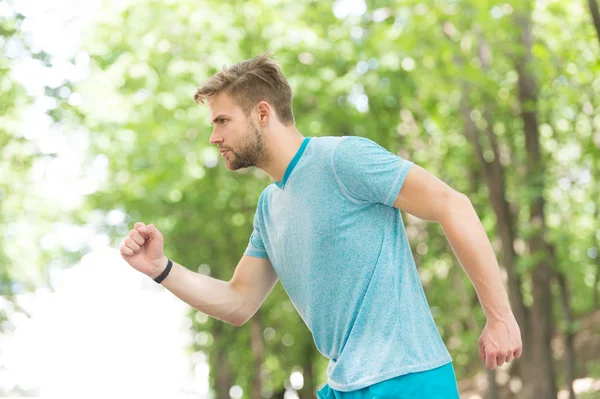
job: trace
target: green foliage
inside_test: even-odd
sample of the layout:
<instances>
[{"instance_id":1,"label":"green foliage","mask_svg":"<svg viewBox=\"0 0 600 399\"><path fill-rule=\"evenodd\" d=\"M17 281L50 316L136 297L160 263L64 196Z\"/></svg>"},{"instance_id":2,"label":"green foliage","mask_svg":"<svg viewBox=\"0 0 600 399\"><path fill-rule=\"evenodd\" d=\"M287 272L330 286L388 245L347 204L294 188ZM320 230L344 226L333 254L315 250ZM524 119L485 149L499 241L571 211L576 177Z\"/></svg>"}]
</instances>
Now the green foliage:
<instances>
[{"instance_id":1,"label":"green foliage","mask_svg":"<svg viewBox=\"0 0 600 399\"><path fill-rule=\"evenodd\" d=\"M298 129L307 136L358 135L367 137L425 168L471 199L493 243L500 234L481 166L465 133L465 115L460 103L464 96L469 107L467 115L477 128L487 163L493 159L487 127L498 142L507 198L514 213L517 235L526 248L517 257L517 271L522 277L525 302L531 304L530 270L548 254L530 252L526 242L539 230L529 219L531 199L542 196L546 205L546 239L556 247L557 264L551 266L567 273L575 315L590 311L596 260L587 254L600 241L597 218L590 216L599 205L597 176L600 163L600 74L595 37L578 27L589 24L588 15L576 5L558 2L536 2L532 72L536 79L538 101L527 106L537 110L543 159L535 179L525 174L526 154L515 64L522 51L515 14L522 5L479 0L419 2L415 0L369 2L365 13L337 19L329 2L303 1L263 1L229 2L183 0L145 3L125 3L105 9L87 33L84 48L92 58L91 74L83 83L65 85L82 94L85 103L76 107L58 98L59 87L46 94L60 100L60 107L48 113L54 120L88 129L92 156L103 155L109 160L109 178L72 217L84 224L94 210L122 209L128 214L124 225L104 227L117 247L134 222L154 223L165 235L166 254L192 269L228 281L248 241L258 195L271 179L259 169L228 172L220 162L218 153L208 142L210 131L207 108L193 103L196 86L221 68L271 49L294 90L293 106ZM459 380L479 368L476 341L485 321L471 284L439 227L405 217L412 248L440 332L452 351ZM270 391L280 391L293 369L305 366L309 354L315 372L311 390L325 381L326 359L317 352L308 331L279 283L257 315L264 338L263 386ZM195 340L190 352L207 352L213 380L217 354L225 353L233 381L248 393L258 371L254 368L249 322L239 329L192 311ZM26 102L23 91L8 78L9 66L0 57L0 122ZM10 177L0 183L0 193L8 191L30 165L27 157L1 158L3 168L10 162ZM0 149L23 144L21 138L12 136L1 123ZM18 31L18 21L2 21L0 34L11 35ZM0 282L12 281L12 268L5 268L0 246ZM2 223L6 222L12 208L3 208ZM48 56L38 52L34 57L48 62Z\"/></svg>"}]
</instances>

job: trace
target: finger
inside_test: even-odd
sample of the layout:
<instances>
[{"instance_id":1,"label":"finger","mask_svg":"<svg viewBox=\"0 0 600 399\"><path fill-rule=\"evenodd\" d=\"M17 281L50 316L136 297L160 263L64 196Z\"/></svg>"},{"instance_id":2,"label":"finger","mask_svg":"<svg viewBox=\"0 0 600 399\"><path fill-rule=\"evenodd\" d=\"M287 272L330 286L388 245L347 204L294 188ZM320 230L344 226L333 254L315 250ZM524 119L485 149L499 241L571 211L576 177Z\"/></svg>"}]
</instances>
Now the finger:
<instances>
[{"instance_id":1,"label":"finger","mask_svg":"<svg viewBox=\"0 0 600 399\"><path fill-rule=\"evenodd\" d=\"M148 225L146 226L139 226L136 230L141 234L142 238L143 236L146 240L152 238L152 225Z\"/></svg>"},{"instance_id":2,"label":"finger","mask_svg":"<svg viewBox=\"0 0 600 399\"><path fill-rule=\"evenodd\" d=\"M143 223L142 222L138 222L134 224L134 230L138 231L143 238L145 239L149 239L150 237L149 232L148 230L149 226L147 226Z\"/></svg>"},{"instance_id":3,"label":"finger","mask_svg":"<svg viewBox=\"0 0 600 399\"><path fill-rule=\"evenodd\" d=\"M493 369L497 366L496 361L496 354L494 353L486 353L486 367L490 368L488 369Z\"/></svg>"},{"instance_id":4,"label":"finger","mask_svg":"<svg viewBox=\"0 0 600 399\"><path fill-rule=\"evenodd\" d=\"M123 256L130 256L134 255L134 251L130 248L124 245L122 245L120 249Z\"/></svg>"},{"instance_id":5,"label":"finger","mask_svg":"<svg viewBox=\"0 0 600 399\"><path fill-rule=\"evenodd\" d=\"M506 358L506 363L508 363L512 361L513 359L513 352L511 352Z\"/></svg>"},{"instance_id":6,"label":"finger","mask_svg":"<svg viewBox=\"0 0 600 399\"><path fill-rule=\"evenodd\" d=\"M145 227L147 227L149 237L152 239L159 238L159 239L163 237L162 236L160 232L152 223Z\"/></svg>"},{"instance_id":7,"label":"finger","mask_svg":"<svg viewBox=\"0 0 600 399\"><path fill-rule=\"evenodd\" d=\"M140 250L141 247L130 237L127 237L125 240L125 245L131 249L136 253Z\"/></svg>"},{"instance_id":8,"label":"finger","mask_svg":"<svg viewBox=\"0 0 600 399\"><path fill-rule=\"evenodd\" d=\"M496 356L496 363L498 367L499 367L503 365L505 361L505 357L503 356Z\"/></svg>"},{"instance_id":9,"label":"finger","mask_svg":"<svg viewBox=\"0 0 600 399\"><path fill-rule=\"evenodd\" d=\"M484 363L485 361L485 352L483 346L484 345L480 342L478 345L479 351L479 357Z\"/></svg>"},{"instance_id":10,"label":"finger","mask_svg":"<svg viewBox=\"0 0 600 399\"><path fill-rule=\"evenodd\" d=\"M520 358L522 353L522 346L518 348L518 349L514 351L514 357L516 358Z\"/></svg>"},{"instance_id":11,"label":"finger","mask_svg":"<svg viewBox=\"0 0 600 399\"><path fill-rule=\"evenodd\" d=\"M145 239L142 235L138 230L131 230L129 234L129 237L133 239L137 244L141 246L145 243Z\"/></svg>"}]
</instances>

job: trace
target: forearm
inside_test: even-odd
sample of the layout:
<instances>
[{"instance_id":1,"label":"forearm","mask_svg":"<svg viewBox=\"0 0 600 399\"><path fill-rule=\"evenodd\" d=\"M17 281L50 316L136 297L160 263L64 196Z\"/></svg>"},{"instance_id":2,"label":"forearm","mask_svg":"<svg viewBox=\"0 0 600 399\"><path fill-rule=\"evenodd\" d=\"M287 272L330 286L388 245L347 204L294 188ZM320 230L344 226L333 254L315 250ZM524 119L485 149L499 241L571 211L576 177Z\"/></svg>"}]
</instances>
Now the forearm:
<instances>
[{"instance_id":1,"label":"forearm","mask_svg":"<svg viewBox=\"0 0 600 399\"><path fill-rule=\"evenodd\" d=\"M483 226L473 206L466 196L461 194L452 196L443 216L439 221L446 236L455 254L474 286L485 315L489 319L501 319L512 312L510 306L507 294L503 284L497 260L491 244Z\"/></svg>"},{"instance_id":2,"label":"forearm","mask_svg":"<svg viewBox=\"0 0 600 399\"><path fill-rule=\"evenodd\" d=\"M161 284L180 299L196 309L210 316L229 323L233 325L239 325L241 316L239 310L242 306L244 302L242 298L231 286L228 282L198 273L192 271L173 261L172 269L168 275ZM167 262L165 257L165 264L156 273L155 277L162 272Z\"/></svg>"}]
</instances>

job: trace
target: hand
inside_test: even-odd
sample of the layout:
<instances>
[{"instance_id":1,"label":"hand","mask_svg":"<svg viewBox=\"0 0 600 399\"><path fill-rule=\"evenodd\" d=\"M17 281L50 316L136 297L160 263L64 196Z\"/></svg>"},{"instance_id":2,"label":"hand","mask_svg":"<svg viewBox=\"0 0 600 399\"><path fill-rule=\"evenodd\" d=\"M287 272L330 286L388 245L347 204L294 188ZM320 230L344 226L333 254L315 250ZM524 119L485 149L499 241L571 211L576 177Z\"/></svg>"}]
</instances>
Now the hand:
<instances>
[{"instance_id":1,"label":"hand","mask_svg":"<svg viewBox=\"0 0 600 399\"><path fill-rule=\"evenodd\" d=\"M121 255L133 268L153 278L157 277L166 267L167 261L163 249L163 237L159 230L152 224L145 226L144 223L139 222L134 224L134 229L130 231L128 237L126 237L123 244L120 248Z\"/></svg>"},{"instance_id":2,"label":"hand","mask_svg":"<svg viewBox=\"0 0 600 399\"><path fill-rule=\"evenodd\" d=\"M482 360L487 368L493 369L520 357L522 352L522 345L520 329L513 314L511 313L507 317L496 319L488 319L485 327L481 335L478 340L479 352L479 356Z\"/></svg>"}]
</instances>

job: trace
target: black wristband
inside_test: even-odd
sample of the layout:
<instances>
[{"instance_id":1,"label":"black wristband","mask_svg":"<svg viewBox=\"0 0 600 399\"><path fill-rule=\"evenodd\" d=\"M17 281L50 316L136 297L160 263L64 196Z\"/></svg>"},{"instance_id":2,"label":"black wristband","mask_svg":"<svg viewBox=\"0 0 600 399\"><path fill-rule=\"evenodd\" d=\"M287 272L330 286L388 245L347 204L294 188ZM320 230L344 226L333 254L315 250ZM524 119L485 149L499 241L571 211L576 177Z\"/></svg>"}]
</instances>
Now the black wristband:
<instances>
[{"instance_id":1,"label":"black wristband","mask_svg":"<svg viewBox=\"0 0 600 399\"><path fill-rule=\"evenodd\" d=\"M158 276L154 279L155 282L160 284L168 275L172 267L172 262L168 257L168 262L166 267L164 271Z\"/></svg>"}]
</instances>

